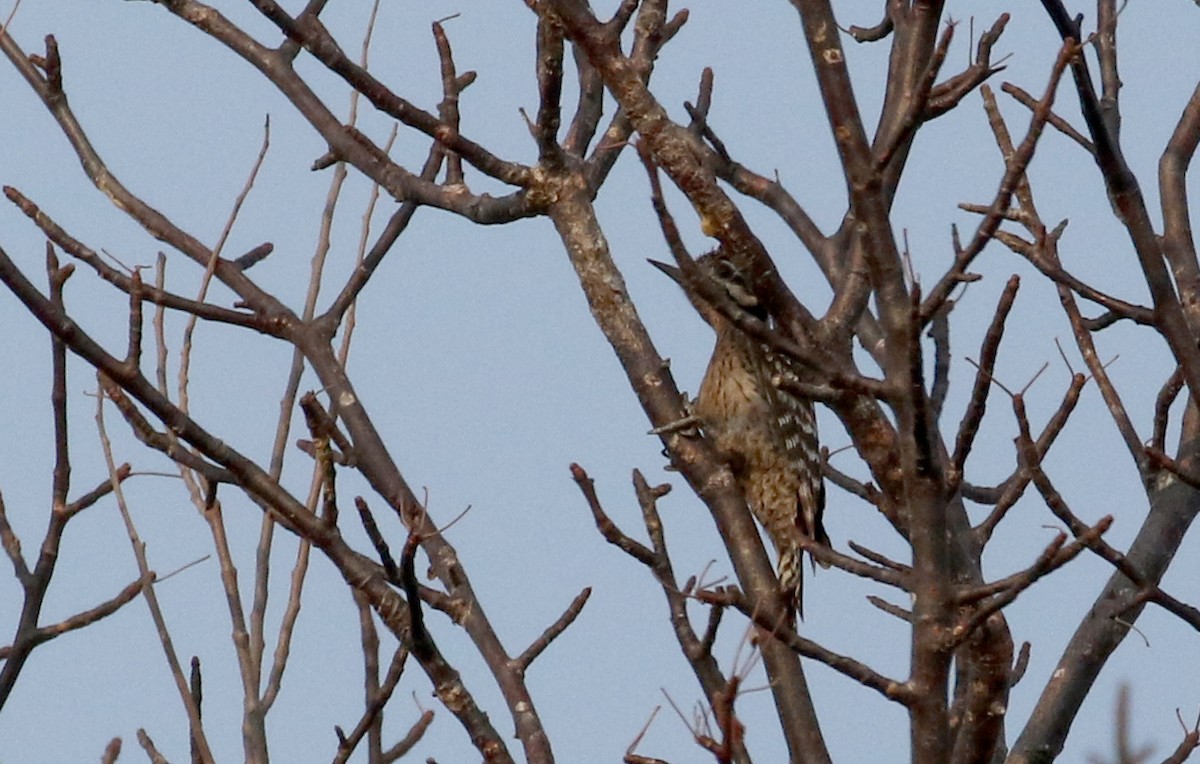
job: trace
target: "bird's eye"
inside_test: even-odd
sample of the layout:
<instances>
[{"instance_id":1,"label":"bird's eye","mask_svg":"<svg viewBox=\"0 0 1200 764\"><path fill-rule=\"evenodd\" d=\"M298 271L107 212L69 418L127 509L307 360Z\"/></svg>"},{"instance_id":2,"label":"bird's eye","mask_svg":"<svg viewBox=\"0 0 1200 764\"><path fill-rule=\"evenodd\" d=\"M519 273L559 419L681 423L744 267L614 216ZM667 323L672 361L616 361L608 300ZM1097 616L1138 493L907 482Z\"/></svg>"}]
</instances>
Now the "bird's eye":
<instances>
[{"instance_id":1,"label":"bird's eye","mask_svg":"<svg viewBox=\"0 0 1200 764\"><path fill-rule=\"evenodd\" d=\"M719 260L716 264L715 272L717 277L722 280L729 281L733 280L739 275L736 268L728 260Z\"/></svg>"}]
</instances>

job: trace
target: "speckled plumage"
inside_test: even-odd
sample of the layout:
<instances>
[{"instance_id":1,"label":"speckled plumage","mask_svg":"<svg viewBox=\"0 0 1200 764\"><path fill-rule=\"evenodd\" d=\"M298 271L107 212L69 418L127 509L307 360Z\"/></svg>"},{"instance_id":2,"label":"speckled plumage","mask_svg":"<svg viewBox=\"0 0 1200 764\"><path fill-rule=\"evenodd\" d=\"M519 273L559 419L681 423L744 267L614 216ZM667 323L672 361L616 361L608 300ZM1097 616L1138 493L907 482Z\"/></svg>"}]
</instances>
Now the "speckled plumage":
<instances>
[{"instance_id":1,"label":"speckled plumage","mask_svg":"<svg viewBox=\"0 0 1200 764\"><path fill-rule=\"evenodd\" d=\"M803 617L802 594L803 579L801 534L825 545L829 542L821 520L825 502L816 419L812 401L780 389L771 380L790 375L786 363L713 310L704 315L717 333L716 344L694 406L694 413L722 456L727 459L753 514L769 535L778 555L780 585L788 605ZM722 285L740 306L765 319L754 297L736 269L717 252L696 261L713 280Z\"/></svg>"}]
</instances>

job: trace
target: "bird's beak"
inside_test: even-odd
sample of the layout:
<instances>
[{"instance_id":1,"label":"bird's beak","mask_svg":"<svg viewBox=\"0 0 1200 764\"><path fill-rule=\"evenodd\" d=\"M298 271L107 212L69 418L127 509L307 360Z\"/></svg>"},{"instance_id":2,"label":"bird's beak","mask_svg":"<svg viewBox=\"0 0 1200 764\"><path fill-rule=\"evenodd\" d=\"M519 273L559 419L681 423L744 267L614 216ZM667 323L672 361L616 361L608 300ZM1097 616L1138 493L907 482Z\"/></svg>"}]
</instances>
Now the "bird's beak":
<instances>
[{"instance_id":1,"label":"bird's beak","mask_svg":"<svg viewBox=\"0 0 1200 764\"><path fill-rule=\"evenodd\" d=\"M682 272L677 266L650 259L646 261L648 262L670 278L676 283L682 286L684 282Z\"/></svg>"}]
</instances>

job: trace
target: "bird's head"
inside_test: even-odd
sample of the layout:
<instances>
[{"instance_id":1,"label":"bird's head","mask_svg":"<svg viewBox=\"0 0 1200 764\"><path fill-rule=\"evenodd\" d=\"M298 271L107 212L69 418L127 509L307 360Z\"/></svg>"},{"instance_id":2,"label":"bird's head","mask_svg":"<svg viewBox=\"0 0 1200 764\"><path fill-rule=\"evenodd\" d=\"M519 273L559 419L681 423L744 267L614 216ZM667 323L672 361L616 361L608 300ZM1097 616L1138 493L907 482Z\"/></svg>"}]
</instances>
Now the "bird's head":
<instances>
[{"instance_id":1,"label":"bird's head","mask_svg":"<svg viewBox=\"0 0 1200 764\"><path fill-rule=\"evenodd\" d=\"M758 318L765 321L767 317L766 313L750 285L748 275L728 256L719 249L700 257L695 261L700 274L727 296L735 305ZM714 309L706 302L702 305L687 287L682 270L675 266L653 260L648 261L683 288L699 312L712 324L710 313Z\"/></svg>"}]
</instances>

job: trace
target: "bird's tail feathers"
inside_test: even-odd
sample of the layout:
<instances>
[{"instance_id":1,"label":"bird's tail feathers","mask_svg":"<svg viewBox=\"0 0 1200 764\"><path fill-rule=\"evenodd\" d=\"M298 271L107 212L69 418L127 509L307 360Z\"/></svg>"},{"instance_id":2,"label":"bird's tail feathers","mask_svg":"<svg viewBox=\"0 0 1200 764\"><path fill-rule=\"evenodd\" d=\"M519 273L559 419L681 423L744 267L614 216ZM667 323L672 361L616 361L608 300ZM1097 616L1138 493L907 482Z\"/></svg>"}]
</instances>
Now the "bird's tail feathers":
<instances>
[{"instance_id":1,"label":"bird's tail feathers","mask_svg":"<svg viewBox=\"0 0 1200 764\"><path fill-rule=\"evenodd\" d=\"M780 585L784 598L789 610L803 620L803 568L802 559L803 553L801 547L796 545L782 551L779 558L778 575Z\"/></svg>"}]
</instances>

